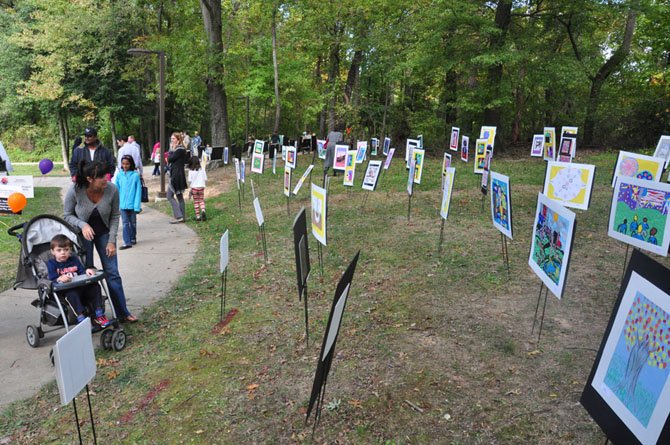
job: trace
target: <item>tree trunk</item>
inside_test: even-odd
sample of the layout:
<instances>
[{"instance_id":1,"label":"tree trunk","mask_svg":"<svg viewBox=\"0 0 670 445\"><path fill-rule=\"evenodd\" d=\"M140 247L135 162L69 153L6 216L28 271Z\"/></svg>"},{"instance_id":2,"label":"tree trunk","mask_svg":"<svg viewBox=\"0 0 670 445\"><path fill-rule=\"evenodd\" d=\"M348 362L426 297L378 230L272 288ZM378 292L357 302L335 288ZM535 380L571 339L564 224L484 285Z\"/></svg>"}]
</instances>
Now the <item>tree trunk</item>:
<instances>
[{"instance_id":1,"label":"tree trunk","mask_svg":"<svg viewBox=\"0 0 670 445\"><path fill-rule=\"evenodd\" d=\"M60 109L57 115L58 127L61 146L61 151L64 169L64 170L68 170L69 160L69 146L68 148L69 142L67 135L66 126L64 113Z\"/></svg>"},{"instance_id":2,"label":"tree trunk","mask_svg":"<svg viewBox=\"0 0 670 445\"><path fill-rule=\"evenodd\" d=\"M599 106L600 94L603 86L608 77L620 67L629 53L636 23L637 10L632 5L628 12L623 39L622 43L607 61L601 66L596 75L591 78L591 87L586 117L584 123L584 137L583 141L584 145L588 146L592 145L594 132L596 114Z\"/></svg>"},{"instance_id":3,"label":"tree trunk","mask_svg":"<svg viewBox=\"0 0 670 445\"><path fill-rule=\"evenodd\" d=\"M344 91L344 98L345 104L350 105L354 105L355 100L356 88L358 84L358 80L360 76L360 68L363 58L363 50L356 50L352 59L351 65L348 73Z\"/></svg>"},{"instance_id":4,"label":"tree trunk","mask_svg":"<svg viewBox=\"0 0 670 445\"><path fill-rule=\"evenodd\" d=\"M386 126L387 114L389 102L389 94L390 86L387 81L385 91L385 100L383 114L381 133L380 135L381 143L383 144L384 139L386 136Z\"/></svg>"},{"instance_id":5,"label":"tree trunk","mask_svg":"<svg viewBox=\"0 0 670 445\"><path fill-rule=\"evenodd\" d=\"M337 120L335 108L336 104L336 98L337 94L336 89L340 65L339 53L340 49L340 43L339 41L342 27L340 23L336 23L334 26L332 35L333 39L330 46L328 80L328 96L327 119L327 128L328 132L335 131Z\"/></svg>"},{"instance_id":6,"label":"tree trunk","mask_svg":"<svg viewBox=\"0 0 670 445\"><path fill-rule=\"evenodd\" d=\"M273 130L273 134L278 134L280 123L281 107L279 91L279 80L277 56L277 48L276 25L276 20L277 10L275 7L272 14L272 51L274 75L275 108L275 120Z\"/></svg>"},{"instance_id":7,"label":"tree trunk","mask_svg":"<svg viewBox=\"0 0 670 445\"><path fill-rule=\"evenodd\" d=\"M114 157L117 158L118 156L118 148L115 123L114 113L110 110L109 115L110 124L110 128L112 139L112 144Z\"/></svg>"},{"instance_id":8,"label":"tree trunk","mask_svg":"<svg viewBox=\"0 0 670 445\"><path fill-rule=\"evenodd\" d=\"M520 69L519 78L519 83L515 89L515 115L514 120L512 126L512 132L511 139L513 144L518 144L519 142L521 131L521 124L525 99L521 83L524 80L526 72L525 67L522 66Z\"/></svg>"},{"instance_id":9,"label":"tree trunk","mask_svg":"<svg viewBox=\"0 0 670 445\"><path fill-rule=\"evenodd\" d=\"M617 388L623 391L623 396L630 400L634 399L637 383L641 372L649 356L649 340L637 341L631 350L628 358L623 379L618 383Z\"/></svg>"}]
</instances>

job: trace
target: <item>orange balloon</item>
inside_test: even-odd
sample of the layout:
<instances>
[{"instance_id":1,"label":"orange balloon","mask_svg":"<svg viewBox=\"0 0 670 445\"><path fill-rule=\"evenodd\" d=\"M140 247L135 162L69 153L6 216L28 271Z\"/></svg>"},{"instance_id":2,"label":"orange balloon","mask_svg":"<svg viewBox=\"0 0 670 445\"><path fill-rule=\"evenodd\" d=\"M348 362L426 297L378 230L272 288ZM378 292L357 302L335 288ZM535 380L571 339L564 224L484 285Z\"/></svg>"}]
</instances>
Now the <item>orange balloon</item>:
<instances>
[{"instance_id":1,"label":"orange balloon","mask_svg":"<svg viewBox=\"0 0 670 445\"><path fill-rule=\"evenodd\" d=\"M13 213L18 213L22 211L25 207L27 203L26 197L22 193L16 192L10 195L7 199L7 203L9 207Z\"/></svg>"}]
</instances>

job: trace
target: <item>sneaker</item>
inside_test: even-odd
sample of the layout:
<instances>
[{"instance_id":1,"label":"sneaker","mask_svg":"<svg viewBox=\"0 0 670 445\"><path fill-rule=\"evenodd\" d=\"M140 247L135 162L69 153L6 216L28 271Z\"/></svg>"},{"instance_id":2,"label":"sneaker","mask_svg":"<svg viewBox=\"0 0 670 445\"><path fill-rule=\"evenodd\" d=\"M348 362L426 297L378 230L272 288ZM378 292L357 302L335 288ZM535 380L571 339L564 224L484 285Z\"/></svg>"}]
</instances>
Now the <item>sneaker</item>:
<instances>
[{"instance_id":1,"label":"sneaker","mask_svg":"<svg viewBox=\"0 0 670 445\"><path fill-rule=\"evenodd\" d=\"M132 245L123 245L119 247L120 250L124 250L130 248L132 248Z\"/></svg>"},{"instance_id":2,"label":"sneaker","mask_svg":"<svg viewBox=\"0 0 670 445\"><path fill-rule=\"evenodd\" d=\"M184 218L179 218L174 220L173 220L169 222L171 224L175 224L184 223Z\"/></svg>"},{"instance_id":3,"label":"sneaker","mask_svg":"<svg viewBox=\"0 0 670 445\"><path fill-rule=\"evenodd\" d=\"M110 321L105 317L107 316L103 315L102 316L95 318L95 323L97 323L100 327L104 328L108 326L110 323Z\"/></svg>"},{"instance_id":4,"label":"sneaker","mask_svg":"<svg viewBox=\"0 0 670 445\"><path fill-rule=\"evenodd\" d=\"M205 211L203 210L201 213L201 219L202 221L206 221L207 219Z\"/></svg>"}]
</instances>

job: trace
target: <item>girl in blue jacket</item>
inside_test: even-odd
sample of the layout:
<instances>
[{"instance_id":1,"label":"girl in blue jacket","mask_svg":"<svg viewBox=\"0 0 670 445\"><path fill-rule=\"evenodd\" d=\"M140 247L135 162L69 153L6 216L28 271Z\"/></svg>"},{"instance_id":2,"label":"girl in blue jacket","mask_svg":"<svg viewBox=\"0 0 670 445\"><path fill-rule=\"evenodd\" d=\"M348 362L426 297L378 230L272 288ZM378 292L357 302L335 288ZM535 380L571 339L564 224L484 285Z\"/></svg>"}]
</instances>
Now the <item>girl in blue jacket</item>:
<instances>
[{"instance_id":1,"label":"girl in blue jacket","mask_svg":"<svg viewBox=\"0 0 670 445\"><path fill-rule=\"evenodd\" d=\"M136 214L141 211L141 184L140 177L136 169L135 163L131 155L126 155L121 158L121 170L115 175L114 182L119 192L119 201L120 211L123 227L123 238L124 244L119 249L124 249L131 248L136 242Z\"/></svg>"}]
</instances>

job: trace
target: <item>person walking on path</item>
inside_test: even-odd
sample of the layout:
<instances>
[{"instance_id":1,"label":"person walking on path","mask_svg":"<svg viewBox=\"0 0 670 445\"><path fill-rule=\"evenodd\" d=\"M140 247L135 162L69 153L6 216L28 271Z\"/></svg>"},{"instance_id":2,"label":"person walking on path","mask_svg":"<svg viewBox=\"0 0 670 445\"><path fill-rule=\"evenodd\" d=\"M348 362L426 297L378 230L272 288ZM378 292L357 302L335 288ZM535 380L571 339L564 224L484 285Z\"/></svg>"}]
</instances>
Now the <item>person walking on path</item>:
<instances>
[{"instance_id":1,"label":"person walking on path","mask_svg":"<svg viewBox=\"0 0 670 445\"><path fill-rule=\"evenodd\" d=\"M170 151L168 157L168 169L170 176L170 180L167 192L167 198L172 207L174 219L171 223L183 223L185 220L185 206L183 193L187 187L185 172L185 164L188 154L184 145L182 137L180 133L175 132L171 136L171 142Z\"/></svg>"},{"instance_id":2,"label":"person walking on path","mask_svg":"<svg viewBox=\"0 0 670 445\"><path fill-rule=\"evenodd\" d=\"M109 178L114 173L116 166L115 160L113 155L98 139L97 129L93 127L87 127L84 133L84 145L76 147L73 151L69 165L70 175L75 183L75 177L81 161L85 164L95 161L101 162L105 166L107 171L105 173L110 175Z\"/></svg>"},{"instance_id":3,"label":"person walking on path","mask_svg":"<svg viewBox=\"0 0 670 445\"><path fill-rule=\"evenodd\" d=\"M154 164L154 169L152 175L153 176L160 176L160 152L161 154L160 146L160 142L156 142L153 148L152 155L151 153L151 158Z\"/></svg>"},{"instance_id":4,"label":"person walking on path","mask_svg":"<svg viewBox=\"0 0 670 445\"><path fill-rule=\"evenodd\" d=\"M115 185L107 182L108 166L98 161L81 162L76 173L76 182L67 192L64 202L64 219L72 225L80 229L84 238L84 247L87 253L86 257L87 267L93 267L93 248L97 250L102 263L102 267L106 274L111 299L118 318L122 321L137 321L137 317L130 313L126 305L126 300L121 277L119 273L116 252L116 245L119 217L119 197L118 190Z\"/></svg>"},{"instance_id":5,"label":"person walking on path","mask_svg":"<svg viewBox=\"0 0 670 445\"><path fill-rule=\"evenodd\" d=\"M191 143L190 150L191 148L191 155L194 156L198 157L199 151L198 149L202 143L202 139L199 134L198 131L195 131L190 143Z\"/></svg>"},{"instance_id":6,"label":"person walking on path","mask_svg":"<svg viewBox=\"0 0 670 445\"><path fill-rule=\"evenodd\" d=\"M131 155L126 155L121 158L121 171L117 172L114 178L114 183L119 191L119 202L122 224L122 233L124 244L119 248L122 250L129 248L136 244L137 240L136 214L141 212L141 183L139 174L135 169L134 159Z\"/></svg>"},{"instance_id":7,"label":"person walking on path","mask_svg":"<svg viewBox=\"0 0 670 445\"><path fill-rule=\"evenodd\" d=\"M117 173L122 170L121 160L124 156L129 155L133 158L134 164L139 174L140 178L143 176L143 169L141 155L139 147L136 143L129 142L130 137L120 136L117 141L120 147L118 153Z\"/></svg>"},{"instance_id":8,"label":"person walking on path","mask_svg":"<svg viewBox=\"0 0 670 445\"><path fill-rule=\"evenodd\" d=\"M206 221L205 204L204 195L207 177L205 169L201 167L200 160L194 156L189 161L189 174L188 179L190 186L190 194L192 195L196 220L197 221Z\"/></svg>"}]
</instances>

